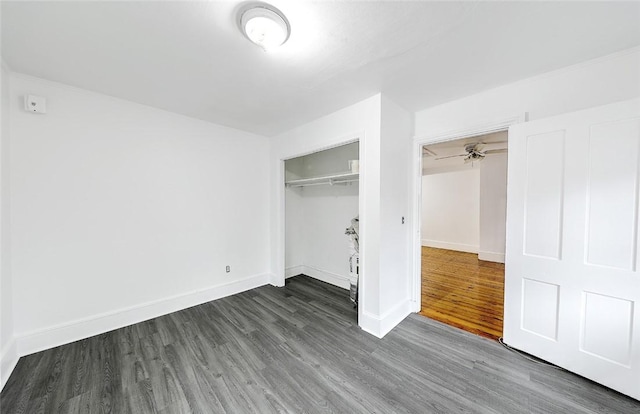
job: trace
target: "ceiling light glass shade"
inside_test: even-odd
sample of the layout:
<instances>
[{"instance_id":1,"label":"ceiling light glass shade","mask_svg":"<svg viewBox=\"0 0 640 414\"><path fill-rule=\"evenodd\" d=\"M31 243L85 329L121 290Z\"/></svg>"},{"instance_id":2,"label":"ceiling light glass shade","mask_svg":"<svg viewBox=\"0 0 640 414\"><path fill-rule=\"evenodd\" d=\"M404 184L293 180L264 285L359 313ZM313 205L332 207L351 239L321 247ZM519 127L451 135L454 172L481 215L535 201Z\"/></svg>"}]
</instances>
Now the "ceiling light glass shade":
<instances>
[{"instance_id":1,"label":"ceiling light glass shade","mask_svg":"<svg viewBox=\"0 0 640 414\"><path fill-rule=\"evenodd\" d=\"M290 27L288 22L282 13L268 5L259 5L245 11L241 17L241 27L246 37L254 43L266 50L275 48L283 44L288 38L290 34Z\"/></svg>"}]
</instances>

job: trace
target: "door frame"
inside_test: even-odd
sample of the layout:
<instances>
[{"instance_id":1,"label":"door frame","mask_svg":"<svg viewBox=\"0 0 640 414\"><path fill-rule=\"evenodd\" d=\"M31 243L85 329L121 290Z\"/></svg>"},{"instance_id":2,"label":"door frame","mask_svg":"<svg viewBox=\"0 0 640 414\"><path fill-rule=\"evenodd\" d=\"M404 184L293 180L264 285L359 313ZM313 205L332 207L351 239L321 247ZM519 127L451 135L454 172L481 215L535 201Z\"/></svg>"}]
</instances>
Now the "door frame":
<instances>
[{"instance_id":1,"label":"door frame","mask_svg":"<svg viewBox=\"0 0 640 414\"><path fill-rule=\"evenodd\" d=\"M464 129L446 130L438 133L415 136L412 145L413 171L411 175L413 179L413 190L411 194L411 204L413 208L413 216L411 234L411 244L413 255L411 293L412 311L418 313L421 309L421 259L422 255L421 246L422 181L422 147L426 145L447 142L470 137L508 130L511 125L526 122L528 118L528 112L519 115L506 118L489 123L472 125Z\"/></svg>"},{"instance_id":2,"label":"door frame","mask_svg":"<svg viewBox=\"0 0 640 414\"><path fill-rule=\"evenodd\" d=\"M271 278L271 284L278 287L284 286L286 278L286 210L285 161L303 156L357 142L359 143L359 157L360 165L358 185L358 212L360 219L360 235L359 239L360 257L359 297L358 316L358 325L363 320L362 313L367 298L363 287L366 283L365 268L366 248L367 244L366 231L367 224L366 215L366 206L364 202L366 193L365 185L366 179L366 160L364 156L366 143L364 130L342 136L311 145L304 145L300 148L290 150L286 149L279 154L275 155L276 168L274 177L275 191L275 210L274 214L276 219L274 231L275 243L275 257L276 261Z\"/></svg>"}]
</instances>

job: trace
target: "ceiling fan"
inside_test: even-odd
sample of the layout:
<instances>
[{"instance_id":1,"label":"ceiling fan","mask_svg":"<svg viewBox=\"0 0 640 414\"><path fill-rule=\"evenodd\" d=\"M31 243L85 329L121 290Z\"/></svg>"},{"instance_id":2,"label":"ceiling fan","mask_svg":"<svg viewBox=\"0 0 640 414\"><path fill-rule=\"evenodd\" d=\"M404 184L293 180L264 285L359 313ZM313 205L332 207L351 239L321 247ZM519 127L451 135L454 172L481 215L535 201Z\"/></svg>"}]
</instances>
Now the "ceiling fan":
<instances>
[{"instance_id":1,"label":"ceiling fan","mask_svg":"<svg viewBox=\"0 0 640 414\"><path fill-rule=\"evenodd\" d=\"M507 148L499 149L491 149L484 151L481 150L487 144L478 142L476 143L469 143L464 146L465 154L460 154L436 158L435 160L439 160L444 159L458 157L464 157L464 162L466 163L476 161L481 161L486 155L500 153L507 153ZM503 141L499 142L493 142L489 144L505 143L507 141Z\"/></svg>"}]
</instances>

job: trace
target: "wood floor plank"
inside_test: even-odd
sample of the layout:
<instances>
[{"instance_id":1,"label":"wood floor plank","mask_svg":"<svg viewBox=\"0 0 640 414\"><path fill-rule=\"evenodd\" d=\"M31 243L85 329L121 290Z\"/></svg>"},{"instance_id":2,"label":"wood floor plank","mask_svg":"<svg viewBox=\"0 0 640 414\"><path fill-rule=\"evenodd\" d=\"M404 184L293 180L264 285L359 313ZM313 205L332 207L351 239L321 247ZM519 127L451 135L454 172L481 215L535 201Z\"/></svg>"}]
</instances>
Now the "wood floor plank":
<instances>
[{"instance_id":1,"label":"wood floor plank","mask_svg":"<svg viewBox=\"0 0 640 414\"><path fill-rule=\"evenodd\" d=\"M488 262L479 260L476 254L426 247L422 247L422 306L420 314L427 317L487 338L496 339L502 336L503 328L504 298L504 264Z\"/></svg>"},{"instance_id":2,"label":"wood floor plank","mask_svg":"<svg viewBox=\"0 0 640 414\"><path fill-rule=\"evenodd\" d=\"M155 398L151 381L148 379L144 379L133 384L128 387L124 388L124 394L126 403L125 406L129 412L134 412L157 413L157 408L155 402Z\"/></svg>"},{"instance_id":3,"label":"wood floor plank","mask_svg":"<svg viewBox=\"0 0 640 414\"><path fill-rule=\"evenodd\" d=\"M357 313L350 303L347 291L303 276L287 279L285 288L267 286L21 358L0 396L1 414L64 413L172 414L181 413L473 413L639 413L639 402L573 374L529 361L489 340L418 315L410 315L381 341L362 331L356 324ZM452 262L457 269L474 263L470 258L447 255L440 267ZM483 266L477 273L494 276L500 267ZM491 286L494 282L489 280L482 286Z\"/></svg>"}]
</instances>

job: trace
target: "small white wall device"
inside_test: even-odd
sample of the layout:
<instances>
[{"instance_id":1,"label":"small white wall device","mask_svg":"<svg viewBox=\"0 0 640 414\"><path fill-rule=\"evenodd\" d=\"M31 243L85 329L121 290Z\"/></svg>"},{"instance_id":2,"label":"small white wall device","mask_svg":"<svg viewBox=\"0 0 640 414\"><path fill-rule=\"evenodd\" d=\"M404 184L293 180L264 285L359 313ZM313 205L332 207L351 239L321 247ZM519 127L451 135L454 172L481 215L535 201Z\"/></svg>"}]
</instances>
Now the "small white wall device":
<instances>
[{"instance_id":1,"label":"small white wall device","mask_svg":"<svg viewBox=\"0 0 640 414\"><path fill-rule=\"evenodd\" d=\"M32 95L25 95L25 110L29 112L45 114L46 112L46 98L38 96Z\"/></svg>"}]
</instances>

